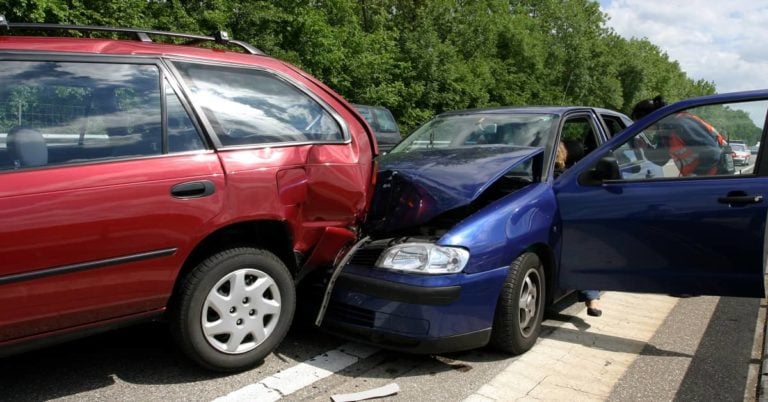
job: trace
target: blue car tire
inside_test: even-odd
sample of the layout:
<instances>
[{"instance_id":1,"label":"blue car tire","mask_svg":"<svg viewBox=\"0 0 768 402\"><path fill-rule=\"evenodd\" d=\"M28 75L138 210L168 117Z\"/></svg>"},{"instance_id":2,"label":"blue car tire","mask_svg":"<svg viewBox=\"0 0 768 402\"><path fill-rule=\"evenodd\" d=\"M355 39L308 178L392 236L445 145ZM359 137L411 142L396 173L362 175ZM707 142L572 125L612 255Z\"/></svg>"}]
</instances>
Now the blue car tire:
<instances>
[{"instance_id":1,"label":"blue car tire","mask_svg":"<svg viewBox=\"0 0 768 402\"><path fill-rule=\"evenodd\" d=\"M546 287L543 267L539 258L535 253L525 252L512 262L508 275L502 288L496 309L490 342L491 346L502 351L516 355L524 353L534 345L540 333L544 310L545 292Z\"/></svg>"}]
</instances>

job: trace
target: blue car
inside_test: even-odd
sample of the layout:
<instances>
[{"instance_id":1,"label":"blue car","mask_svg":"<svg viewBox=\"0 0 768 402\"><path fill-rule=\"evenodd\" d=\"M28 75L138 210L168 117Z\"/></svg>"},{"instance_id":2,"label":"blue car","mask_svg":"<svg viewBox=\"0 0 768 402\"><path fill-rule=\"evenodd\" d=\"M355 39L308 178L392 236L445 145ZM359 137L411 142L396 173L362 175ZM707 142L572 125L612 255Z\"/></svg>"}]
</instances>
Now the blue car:
<instances>
[{"instance_id":1,"label":"blue car","mask_svg":"<svg viewBox=\"0 0 768 402\"><path fill-rule=\"evenodd\" d=\"M708 120L721 132L738 127L764 134L768 90L698 98L668 106L633 124L626 116L608 110L583 107L506 108L460 111L441 114L414 132L380 160L377 188L367 222L366 237L355 244L333 271L317 321L329 333L391 349L420 353L441 353L487 346L518 355L532 347L540 333L544 309L575 288L655 293L684 293L762 297L766 206L762 196L768 191L767 162L759 156L754 174L735 174L728 150L690 148L700 156L700 165L712 164L711 174L681 174L692 170L668 148L673 123L691 113ZM564 172L554 169L558 142L569 143Z\"/></svg>"}]
</instances>

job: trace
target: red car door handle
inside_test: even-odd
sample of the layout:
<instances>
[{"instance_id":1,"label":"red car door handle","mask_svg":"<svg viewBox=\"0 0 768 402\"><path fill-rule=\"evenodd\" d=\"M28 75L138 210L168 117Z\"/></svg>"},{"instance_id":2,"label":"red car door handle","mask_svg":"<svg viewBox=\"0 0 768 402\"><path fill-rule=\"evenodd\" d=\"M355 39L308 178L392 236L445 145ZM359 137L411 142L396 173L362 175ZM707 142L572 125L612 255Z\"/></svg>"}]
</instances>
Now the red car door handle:
<instances>
[{"instance_id":1,"label":"red car door handle","mask_svg":"<svg viewBox=\"0 0 768 402\"><path fill-rule=\"evenodd\" d=\"M732 205L737 204L737 205L754 204L760 203L764 200L762 195L729 195L727 196L718 198L718 202L720 203Z\"/></svg>"},{"instance_id":2,"label":"red car door handle","mask_svg":"<svg viewBox=\"0 0 768 402\"><path fill-rule=\"evenodd\" d=\"M197 198L207 196L213 194L215 191L215 185L211 181L205 180L195 181L176 184L171 189L171 195L176 198Z\"/></svg>"}]
</instances>

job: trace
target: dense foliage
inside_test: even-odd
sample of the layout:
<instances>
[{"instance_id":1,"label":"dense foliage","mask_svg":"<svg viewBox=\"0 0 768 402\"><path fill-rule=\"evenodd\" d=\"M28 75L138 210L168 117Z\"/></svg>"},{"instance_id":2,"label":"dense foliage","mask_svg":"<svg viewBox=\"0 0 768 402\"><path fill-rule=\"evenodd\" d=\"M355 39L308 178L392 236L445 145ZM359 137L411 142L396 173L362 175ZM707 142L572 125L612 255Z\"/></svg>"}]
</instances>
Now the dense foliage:
<instances>
[{"instance_id":1,"label":"dense foliage","mask_svg":"<svg viewBox=\"0 0 768 402\"><path fill-rule=\"evenodd\" d=\"M712 82L690 80L675 61L646 39L623 39L606 26L606 17L594 0L158 0L5 0L0 7L10 21L38 22L136 27L209 34L218 30L227 30L232 38L249 42L268 53L296 64L319 78L352 102L387 106L393 112L406 133L436 113L448 110L500 105L592 105L628 112L637 101L660 94L670 101L692 96L715 93Z\"/></svg>"}]
</instances>

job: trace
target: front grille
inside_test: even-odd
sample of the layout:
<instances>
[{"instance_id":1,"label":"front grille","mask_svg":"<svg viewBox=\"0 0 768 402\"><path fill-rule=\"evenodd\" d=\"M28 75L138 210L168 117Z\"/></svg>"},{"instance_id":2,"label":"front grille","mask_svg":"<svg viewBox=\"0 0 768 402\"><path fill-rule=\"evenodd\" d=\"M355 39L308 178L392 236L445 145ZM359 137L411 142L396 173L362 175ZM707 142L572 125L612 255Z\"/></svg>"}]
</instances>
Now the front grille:
<instances>
[{"instance_id":1,"label":"front grille","mask_svg":"<svg viewBox=\"0 0 768 402\"><path fill-rule=\"evenodd\" d=\"M343 322L349 324L372 328L374 323L375 315L374 311L352 306L347 304L331 302L326 313L330 320Z\"/></svg>"},{"instance_id":2,"label":"front grille","mask_svg":"<svg viewBox=\"0 0 768 402\"><path fill-rule=\"evenodd\" d=\"M383 247L372 247L368 248L359 249L351 259L350 262L351 265L371 266L375 266L375 265L380 255L383 253L384 249Z\"/></svg>"}]
</instances>

